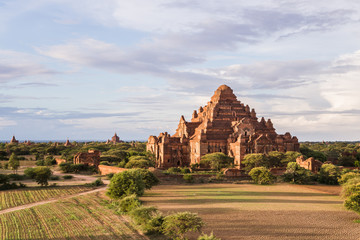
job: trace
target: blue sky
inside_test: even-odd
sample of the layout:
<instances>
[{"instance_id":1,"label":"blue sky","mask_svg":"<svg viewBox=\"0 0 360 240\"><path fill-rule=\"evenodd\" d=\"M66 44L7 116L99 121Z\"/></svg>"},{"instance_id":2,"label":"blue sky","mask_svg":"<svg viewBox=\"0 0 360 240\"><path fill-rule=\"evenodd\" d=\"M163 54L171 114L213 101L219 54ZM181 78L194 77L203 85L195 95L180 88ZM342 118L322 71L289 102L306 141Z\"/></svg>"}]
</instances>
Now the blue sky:
<instances>
[{"instance_id":1,"label":"blue sky","mask_svg":"<svg viewBox=\"0 0 360 240\"><path fill-rule=\"evenodd\" d=\"M225 0L221 1L177 0L134 0L130 1L110 0L99 1L91 0L0 0L0 140L9 140L13 135L22 140L63 140L107 140L116 131L121 138L127 140L146 140L149 135L157 135L165 130L173 134L181 115L190 120L192 112L207 103L219 85L226 84L232 87L238 99L256 110L258 117L271 118L278 133L290 132L301 140L360 140L360 2L356 0L329 0L307 1L297 0L257 1Z\"/></svg>"}]
</instances>

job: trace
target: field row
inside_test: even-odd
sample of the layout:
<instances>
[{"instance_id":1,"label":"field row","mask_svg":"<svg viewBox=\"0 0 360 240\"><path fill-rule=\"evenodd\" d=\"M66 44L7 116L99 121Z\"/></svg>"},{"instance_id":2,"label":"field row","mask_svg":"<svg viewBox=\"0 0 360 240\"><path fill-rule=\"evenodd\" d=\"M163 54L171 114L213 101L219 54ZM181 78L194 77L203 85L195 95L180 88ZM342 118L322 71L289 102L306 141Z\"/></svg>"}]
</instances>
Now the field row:
<instances>
[{"instance_id":1,"label":"field row","mask_svg":"<svg viewBox=\"0 0 360 240\"><path fill-rule=\"evenodd\" d=\"M53 198L61 197L78 193L86 191L91 189L91 187L79 186L74 186L70 187L63 187L41 188L36 188L20 190L2 191L0 193L0 210L36 202Z\"/></svg>"},{"instance_id":2,"label":"field row","mask_svg":"<svg viewBox=\"0 0 360 240\"><path fill-rule=\"evenodd\" d=\"M55 204L46 204L27 209L17 211L0 215L0 239L137 239L148 239L138 234L121 216L114 214L113 210L107 208L104 203L104 199L101 197L101 193L95 193L60 201Z\"/></svg>"}]
</instances>

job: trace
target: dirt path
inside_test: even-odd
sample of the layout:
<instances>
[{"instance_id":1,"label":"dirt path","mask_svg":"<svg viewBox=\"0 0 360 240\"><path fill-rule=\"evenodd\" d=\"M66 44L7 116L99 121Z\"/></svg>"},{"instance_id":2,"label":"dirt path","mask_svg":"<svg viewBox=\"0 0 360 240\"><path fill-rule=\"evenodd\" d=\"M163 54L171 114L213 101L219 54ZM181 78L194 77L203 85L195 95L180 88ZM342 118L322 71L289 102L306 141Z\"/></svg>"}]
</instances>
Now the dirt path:
<instances>
[{"instance_id":1,"label":"dirt path","mask_svg":"<svg viewBox=\"0 0 360 240\"><path fill-rule=\"evenodd\" d=\"M58 202L57 201L75 197L93 193L105 190L107 186L105 186L92 190L75 194L62 197L56 198L51 199L37 202L23 205L11 208L5 209L0 211L0 214L4 214L6 213L29 208L36 206L54 202Z\"/></svg>"}]
</instances>

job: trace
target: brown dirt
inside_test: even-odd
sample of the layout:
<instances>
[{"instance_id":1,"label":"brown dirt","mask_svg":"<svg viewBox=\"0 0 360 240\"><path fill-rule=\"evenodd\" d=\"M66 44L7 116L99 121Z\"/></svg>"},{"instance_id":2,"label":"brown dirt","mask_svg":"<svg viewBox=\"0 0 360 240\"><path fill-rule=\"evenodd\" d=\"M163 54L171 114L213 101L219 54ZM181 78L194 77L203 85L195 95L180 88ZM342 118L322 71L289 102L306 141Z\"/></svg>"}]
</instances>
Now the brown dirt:
<instances>
[{"instance_id":1,"label":"brown dirt","mask_svg":"<svg viewBox=\"0 0 360 240\"><path fill-rule=\"evenodd\" d=\"M334 194L339 192L340 187L316 186L302 186L286 184L280 184L269 186L263 186L248 184L204 184L200 185L161 185L148 192L142 199L146 205L154 205L164 212L189 211L196 212L202 217L206 224L203 231L207 233L212 232L223 240L232 239L323 239L329 240L342 239L350 240L360 239L360 224L352 221L360 218L358 214L344 210L342 198ZM197 234L193 234L190 239L196 239Z\"/></svg>"}]
</instances>

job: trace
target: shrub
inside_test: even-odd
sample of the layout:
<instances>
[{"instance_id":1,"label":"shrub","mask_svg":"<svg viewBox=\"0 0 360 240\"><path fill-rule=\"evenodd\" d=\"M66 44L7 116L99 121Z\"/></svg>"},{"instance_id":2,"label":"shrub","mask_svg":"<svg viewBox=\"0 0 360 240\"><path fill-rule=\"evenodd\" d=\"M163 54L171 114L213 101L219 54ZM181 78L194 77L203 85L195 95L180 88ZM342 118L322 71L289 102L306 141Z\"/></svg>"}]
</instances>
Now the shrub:
<instances>
[{"instance_id":1,"label":"shrub","mask_svg":"<svg viewBox=\"0 0 360 240\"><path fill-rule=\"evenodd\" d=\"M340 184L344 184L351 179L355 178L356 177L360 177L360 174L359 173L351 172L347 172L347 173L340 175L342 176L338 178L339 185Z\"/></svg>"},{"instance_id":2,"label":"shrub","mask_svg":"<svg viewBox=\"0 0 360 240\"><path fill-rule=\"evenodd\" d=\"M310 171L302 167L295 162L289 162L287 166L287 168L285 172L282 176L283 181L298 184L307 184L310 182L311 182L312 175Z\"/></svg>"},{"instance_id":3,"label":"shrub","mask_svg":"<svg viewBox=\"0 0 360 240\"><path fill-rule=\"evenodd\" d=\"M127 213L141 206L141 203L135 194L133 194L128 196L127 196L120 200L118 207L118 208L117 212L122 213Z\"/></svg>"},{"instance_id":4,"label":"shrub","mask_svg":"<svg viewBox=\"0 0 360 240\"><path fill-rule=\"evenodd\" d=\"M152 219L153 217L157 215L157 209L154 207L149 207L141 206L137 208L136 208L129 212L129 214L132 218L135 224L140 225L146 225L148 221Z\"/></svg>"},{"instance_id":5,"label":"shrub","mask_svg":"<svg viewBox=\"0 0 360 240\"><path fill-rule=\"evenodd\" d=\"M186 181L185 182L189 183L193 183L194 181L194 179L192 175L190 174L186 174L182 176L184 177L182 178Z\"/></svg>"},{"instance_id":6,"label":"shrub","mask_svg":"<svg viewBox=\"0 0 360 240\"><path fill-rule=\"evenodd\" d=\"M14 153L12 153L9 159L8 166L13 170L14 170L15 173L20 166L20 163L18 158L16 154Z\"/></svg>"},{"instance_id":7,"label":"shrub","mask_svg":"<svg viewBox=\"0 0 360 240\"><path fill-rule=\"evenodd\" d=\"M344 197L348 197L353 193L359 191L360 191L360 177L356 177L351 179L350 179L345 183L343 184L342 195Z\"/></svg>"},{"instance_id":8,"label":"shrub","mask_svg":"<svg viewBox=\"0 0 360 240\"><path fill-rule=\"evenodd\" d=\"M181 171L181 169L177 167L172 167L168 169L167 172L172 173L180 173Z\"/></svg>"},{"instance_id":9,"label":"shrub","mask_svg":"<svg viewBox=\"0 0 360 240\"><path fill-rule=\"evenodd\" d=\"M0 169L4 168L3 167L2 163L0 161Z\"/></svg>"},{"instance_id":10,"label":"shrub","mask_svg":"<svg viewBox=\"0 0 360 240\"><path fill-rule=\"evenodd\" d=\"M10 180L8 176L4 174L0 174L0 184L5 184L9 183L9 179Z\"/></svg>"},{"instance_id":11,"label":"shrub","mask_svg":"<svg viewBox=\"0 0 360 240\"><path fill-rule=\"evenodd\" d=\"M17 181L20 180L24 180L25 178L25 176L24 175L14 174L9 174L8 177L13 180Z\"/></svg>"},{"instance_id":12,"label":"shrub","mask_svg":"<svg viewBox=\"0 0 360 240\"><path fill-rule=\"evenodd\" d=\"M102 182L101 178L97 178L94 182L91 183L91 185L97 187L95 186L99 186L104 185L103 180Z\"/></svg>"},{"instance_id":13,"label":"shrub","mask_svg":"<svg viewBox=\"0 0 360 240\"><path fill-rule=\"evenodd\" d=\"M126 162L125 168L146 168L153 167L153 163L151 161L147 160L130 160L127 164Z\"/></svg>"},{"instance_id":14,"label":"shrub","mask_svg":"<svg viewBox=\"0 0 360 240\"><path fill-rule=\"evenodd\" d=\"M35 164L37 165L35 166L45 166L45 161L42 159L38 160L37 160Z\"/></svg>"},{"instance_id":15,"label":"shrub","mask_svg":"<svg viewBox=\"0 0 360 240\"><path fill-rule=\"evenodd\" d=\"M150 189L154 186L158 185L160 181L159 180L152 172L146 169L137 169L136 171L140 174L145 185L145 189Z\"/></svg>"},{"instance_id":16,"label":"shrub","mask_svg":"<svg viewBox=\"0 0 360 240\"><path fill-rule=\"evenodd\" d=\"M4 162L3 169L5 169L5 170L9 168L9 164L6 162L5 164Z\"/></svg>"},{"instance_id":17,"label":"shrub","mask_svg":"<svg viewBox=\"0 0 360 240\"><path fill-rule=\"evenodd\" d=\"M149 235L153 235L157 234L157 235L162 233L163 229L164 216L163 216L159 214L151 218L143 227L144 232L145 230L145 234Z\"/></svg>"},{"instance_id":18,"label":"shrub","mask_svg":"<svg viewBox=\"0 0 360 240\"><path fill-rule=\"evenodd\" d=\"M199 236L197 240L221 240L221 239L214 236L213 233L213 232L209 235L203 233L201 236Z\"/></svg>"},{"instance_id":19,"label":"shrub","mask_svg":"<svg viewBox=\"0 0 360 240\"><path fill-rule=\"evenodd\" d=\"M181 173L185 174L190 173L191 173L191 170L188 168L182 168L181 171Z\"/></svg>"},{"instance_id":20,"label":"shrub","mask_svg":"<svg viewBox=\"0 0 360 240\"><path fill-rule=\"evenodd\" d=\"M73 177L73 175L63 175L63 179L68 180L68 179L72 179Z\"/></svg>"},{"instance_id":21,"label":"shrub","mask_svg":"<svg viewBox=\"0 0 360 240\"><path fill-rule=\"evenodd\" d=\"M264 167L255 167L257 168L253 168L249 173L249 176L253 179L255 183L263 185L272 184L273 184L276 178L275 177L269 170Z\"/></svg>"},{"instance_id":22,"label":"shrub","mask_svg":"<svg viewBox=\"0 0 360 240\"><path fill-rule=\"evenodd\" d=\"M360 214L360 190L357 191L353 193L346 199L344 203L345 207L349 210L352 210Z\"/></svg>"},{"instance_id":23,"label":"shrub","mask_svg":"<svg viewBox=\"0 0 360 240\"><path fill-rule=\"evenodd\" d=\"M163 233L167 236L172 238L173 239L185 239L185 235L187 232L194 231L200 231L203 226L204 226L204 222L202 220L197 214L189 212L180 212L165 217L164 219L163 228Z\"/></svg>"},{"instance_id":24,"label":"shrub","mask_svg":"<svg viewBox=\"0 0 360 240\"><path fill-rule=\"evenodd\" d=\"M318 181L321 183L331 185L337 185L338 183L338 178L340 175L340 169L336 166L332 164L323 164L318 174Z\"/></svg>"},{"instance_id":25,"label":"shrub","mask_svg":"<svg viewBox=\"0 0 360 240\"><path fill-rule=\"evenodd\" d=\"M61 177L57 176L54 175L50 177L50 180L59 180L60 178Z\"/></svg>"},{"instance_id":26,"label":"shrub","mask_svg":"<svg viewBox=\"0 0 360 240\"><path fill-rule=\"evenodd\" d=\"M217 152L213 153L207 154L201 157L200 165L204 167L210 167L213 169L220 170L221 168L225 168L230 167L233 165L234 161L234 159L223 153L219 152Z\"/></svg>"},{"instance_id":27,"label":"shrub","mask_svg":"<svg viewBox=\"0 0 360 240\"><path fill-rule=\"evenodd\" d=\"M115 174L110 181L110 183L108 187L108 190L106 194L111 198L117 199L127 195L135 194L138 196L142 196L144 192L145 186L144 182L140 174L134 170L130 170Z\"/></svg>"}]
</instances>

